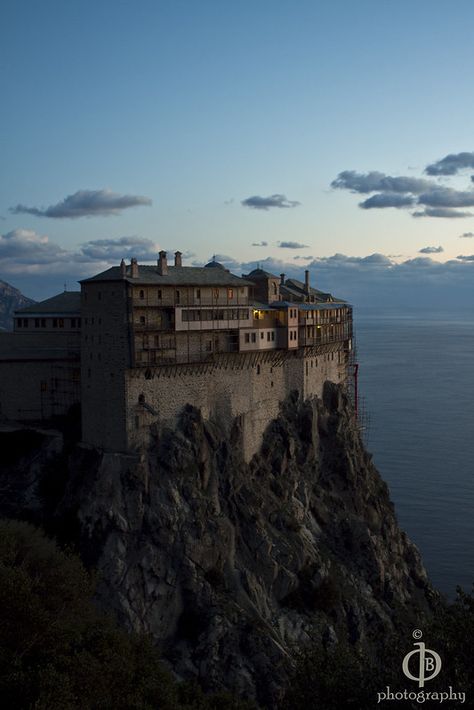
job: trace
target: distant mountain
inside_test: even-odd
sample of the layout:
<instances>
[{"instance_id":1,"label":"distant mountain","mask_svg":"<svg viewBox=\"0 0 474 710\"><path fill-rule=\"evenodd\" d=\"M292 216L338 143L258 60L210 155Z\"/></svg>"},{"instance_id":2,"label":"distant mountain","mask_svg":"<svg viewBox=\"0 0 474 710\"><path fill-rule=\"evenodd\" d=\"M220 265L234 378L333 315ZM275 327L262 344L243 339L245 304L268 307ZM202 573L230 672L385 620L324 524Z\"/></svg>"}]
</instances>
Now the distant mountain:
<instances>
[{"instance_id":1,"label":"distant mountain","mask_svg":"<svg viewBox=\"0 0 474 710\"><path fill-rule=\"evenodd\" d=\"M35 301L24 296L20 291L4 281L0 280L0 330L12 330L13 326L13 315L14 311L20 308L26 307L35 303Z\"/></svg>"}]
</instances>

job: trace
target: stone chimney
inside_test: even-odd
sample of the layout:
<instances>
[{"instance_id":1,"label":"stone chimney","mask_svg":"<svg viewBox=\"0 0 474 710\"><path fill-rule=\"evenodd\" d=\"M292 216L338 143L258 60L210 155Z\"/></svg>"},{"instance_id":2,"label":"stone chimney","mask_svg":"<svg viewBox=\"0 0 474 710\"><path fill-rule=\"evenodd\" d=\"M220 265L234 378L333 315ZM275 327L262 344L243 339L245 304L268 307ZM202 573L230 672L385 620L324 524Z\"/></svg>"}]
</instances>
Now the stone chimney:
<instances>
[{"instance_id":1,"label":"stone chimney","mask_svg":"<svg viewBox=\"0 0 474 710\"><path fill-rule=\"evenodd\" d=\"M131 261L131 277L134 278L138 278L139 273L138 272L138 263L136 258L132 258Z\"/></svg>"},{"instance_id":2,"label":"stone chimney","mask_svg":"<svg viewBox=\"0 0 474 710\"><path fill-rule=\"evenodd\" d=\"M182 267L182 254L180 251L176 251L175 254L175 264L174 262L175 267Z\"/></svg>"},{"instance_id":3,"label":"stone chimney","mask_svg":"<svg viewBox=\"0 0 474 710\"><path fill-rule=\"evenodd\" d=\"M305 270L305 285L304 290L305 294L309 296L310 294L310 289L309 274L309 270Z\"/></svg>"},{"instance_id":4,"label":"stone chimney","mask_svg":"<svg viewBox=\"0 0 474 710\"><path fill-rule=\"evenodd\" d=\"M280 275L280 284L282 287L285 283L285 275L286 274L282 273Z\"/></svg>"},{"instance_id":5,"label":"stone chimney","mask_svg":"<svg viewBox=\"0 0 474 710\"><path fill-rule=\"evenodd\" d=\"M122 277L126 277L126 264L123 258L122 259L120 263L120 273Z\"/></svg>"},{"instance_id":6,"label":"stone chimney","mask_svg":"<svg viewBox=\"0 0 474 710\"><path fill-rule=\"evenodd\" d=\"M159 253L158 266L158 273L161 275L168 275L167 252L165 251L160 251Z\"/></svg>"}]
</instances>

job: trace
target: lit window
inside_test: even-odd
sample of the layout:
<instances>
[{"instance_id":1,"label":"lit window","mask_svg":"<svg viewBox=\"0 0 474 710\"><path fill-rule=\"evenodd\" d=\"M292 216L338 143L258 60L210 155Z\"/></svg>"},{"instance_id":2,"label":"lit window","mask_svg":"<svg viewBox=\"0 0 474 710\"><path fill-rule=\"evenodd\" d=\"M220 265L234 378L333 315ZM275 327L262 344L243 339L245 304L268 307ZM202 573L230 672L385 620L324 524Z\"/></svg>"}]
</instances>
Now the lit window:
<instances>
[{"instance_id":1,"label":"lit window","mask_svg":"<svg viewBox=\"0 0 474 710\"><path fill-rule=\"evenodd\" d=\"M231 288L230 287L227 291L228 300L229 299L233 299L234 295L233 289Z\"/></svg>"}]
</instances>

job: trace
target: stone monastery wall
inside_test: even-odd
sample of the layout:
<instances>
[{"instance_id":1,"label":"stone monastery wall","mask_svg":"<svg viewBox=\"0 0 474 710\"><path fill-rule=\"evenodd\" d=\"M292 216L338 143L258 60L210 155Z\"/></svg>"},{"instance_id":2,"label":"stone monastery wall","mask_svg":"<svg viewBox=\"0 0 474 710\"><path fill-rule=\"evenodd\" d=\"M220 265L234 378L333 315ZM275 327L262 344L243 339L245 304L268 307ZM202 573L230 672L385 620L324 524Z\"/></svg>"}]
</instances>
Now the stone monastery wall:
<instances>
[{"instance_id":1,"label":"stone monastery wall","mask_svg":"<svg viewBox=\"0 0 474 710\"><path fill-rule=\"evenodd\" d=\"M182 367L167 374L163 371L151 379L146 379L143 371L127 370L125 383L127 407L126 419L128 445L133 448L150 442L150 425L157 421L173 426L184 406L190 402L201 411L204 418L215 421L229 429L236 417L241 417L245 457L248 461L259 448L263 432L272 419L278 415L280 404L292 390L297 390L304 396L321 395L324 381L343 382L346 375L345 354L341 351L334 350L315 357L291 357L278 364L257 358L255 364L239 369L216 365L209 369Z\"/></svg>"}]
</instances>

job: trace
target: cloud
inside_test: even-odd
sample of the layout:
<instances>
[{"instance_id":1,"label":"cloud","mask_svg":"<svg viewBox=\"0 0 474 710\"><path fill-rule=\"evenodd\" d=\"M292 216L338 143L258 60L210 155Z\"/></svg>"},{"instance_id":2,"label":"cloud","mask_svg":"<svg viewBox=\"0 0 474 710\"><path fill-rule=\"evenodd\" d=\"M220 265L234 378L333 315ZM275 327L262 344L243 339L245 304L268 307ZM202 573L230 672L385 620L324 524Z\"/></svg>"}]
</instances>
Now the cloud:
<instances>
[{"instance_id":1,"label":"cloud","mask_svg":"<svg viewBox=\"0 0 474 710\"><path fill-rule=\"evenodd\" d=\"M115 239L102 239L85 242L80 248L80 253L85 257L91 260L110 261L115 262L123 258L134 257L140 260L153 260L157 258L157 255L161 247L150 239L135 237L124 237Z\"/></svg>"},{"instance_id":2,"label":"cloud","mask_svg":"<svg viewBox=\"0 0 474 710\"><path fill-rule=\"evenodd\" d=\"M474 255L460 255L456 257L459 260L467 262L471 262L474 261Z\"/></svg>"},{"instance_id":3,"label":"cloud","mask_svg":"<svg viewBox=\"0 0 474 710\"><path fill-rule=\"evenodd\" d=\"M458 208L474 207L474 189L460 190L440 184L436 181L423 178L404 176L391 176L379 171L372 171L365 173L359 173L353 170L347 170L339 173L336 179L332 181L331 187L335 189L344 189L357 194L375 193L358 204L364 210L389 208L406 209L417 206L424 207L411 213L415 217L454 218L466 218L474 215ZM456 155L450 155L427 167L425 172L432 176L445 175L454 175L462 168L474 168L474 153L460 153ZM473 175L470 181L474 181Z\"/></svg>"},{"instance_id":4,"label":"cloud","mask_svg":"<svg viewBox=\"0 0 474 710\"><path fill-rule=\"evenodd\" d=\"M279 241L278 244L279 248L294 249L300 249L309 248L309 246L295 241Z\"/></svg>"},{"instance_id":5,"label":"cloud","mask_svg":"<svg viewBox=\"0 0 474 710\"><path fill-rule=\"evenodd\" d=\"M473 238L474 236L474 232L466 232L461 235L460 234L460 238Z\"/></svg>"},{"instance_id":6,"label":"cloud","mask_svg":"<svg viewBox=\"0 0 474 710\"><path fill-rule=\"evenodd\" d=\"M285 195L279 194L275 194L267 197L255 196L249 197L241 201L242 205L250 208L262 210L267 210L270 208L293 208L301 204L297 201L292 201L287 199Z\"/></svg>"},{"instance_id":7,"label":"cloud","mask_svg":"<svg viewBox=\"0 0 474 710\"><path fill-rule=\"evenodd\" d=\"M474 190L466 191L460 191L447 187L435 187L426 192L419 195L418 200L418 204L437 207L470 207L474 206Z\"/></svg>"},{"instance_id":8,"label":"cloud","mask_svg":"<svg viewBox=\"0 0 474 710\"><path fill-rule=\"evenodd\" d=\"M67 257L68 252L49 240L47 236L39 234L31 230L17 229L0 236L0 257L2 260L2 270L8 272L9 268L13 260L17 265L30 265L47 264L56 261L62 261Z\"/></svg>"},{"instance_id":9,"label":"cloud","mask_svg":"<svg viewBox=\"0 0 474 710\"><path fill-rule=\"evenodd\" d=\"M255 242L251 244L251 246L256 247L264 247L268 246L268 242L266 241L262 241L260 242Z\"/></svg>"},{"instance_id":10,"label":"cloud","mask_svg":"<svg viewBox=\"0 0 474 710\"><path fill-rule=\"evenodd\" d=\"M395 177L389 176L381 172L373 171L364 174L353 171L342 171L331 184L331 187L337 189L346 189L357 193L366 194L372 192L407 193L412 193L417 194L429 189L432 183L425 179L401 176Z\"/></svg>"},{"instance_id":11,"label":"cloud","mask_svg":"<svg viewBox=\"0 0 474 710\"><path fill-rule=\"evenodd\" d=\"M425 173L432 176L451 176L457 174L459 171L470 168L470 169L474 168L474 152L463 152L455 154L449 154L443 158L427 166L425 170Z\"/></svg>"},{"instance_id":12,"label":"cloud","mask_svg":"<svg viewBox=\"0 0 474 710\"><path fill-rule=\"evenodd\" d=\"M394 193L378 193L358 204L363 209L394 207L396 208L412 206L415 202L415 198L409 195Z\"/></svg>"},{"instance_id":13,"label":"cloud","mask_svg":"<svg viewBox=\"0 0 474 710\"><path fill-rule=\"evenodd\" d=\"M19 204L8 211L14 214L31 214L39 217L60 218L77 218L87 216L103 216L116 215L125 209L132 207L152 204L151 199L143 196L123 195L105 190L80 190L54 205L44 208L29 207Z\"/></svg>"},{"instance_id":14,"label":"cloud","mask_svg":"<svg viewBox=\"0 0 474 710\"><path fill-rule=\"evenodd\" d=\"M447 218L465 218L473 216L471 212L462 211L444 207L429 207L424 210L420 211L416 211L412 213L412 216L416 218L424 217Z\"/></svg>"},{"instance_id":15,"label":"cloud","mask_svg":"<svg viewBox=\"0 0 474 710\"><path fill-rule=\"evenodd\" d=\"M434 247L436 246L428 246L419 250L419 253L424 254L429 254L440 253L444 252L444 250L442 246Z\"/></svg>"}]
</instances>

